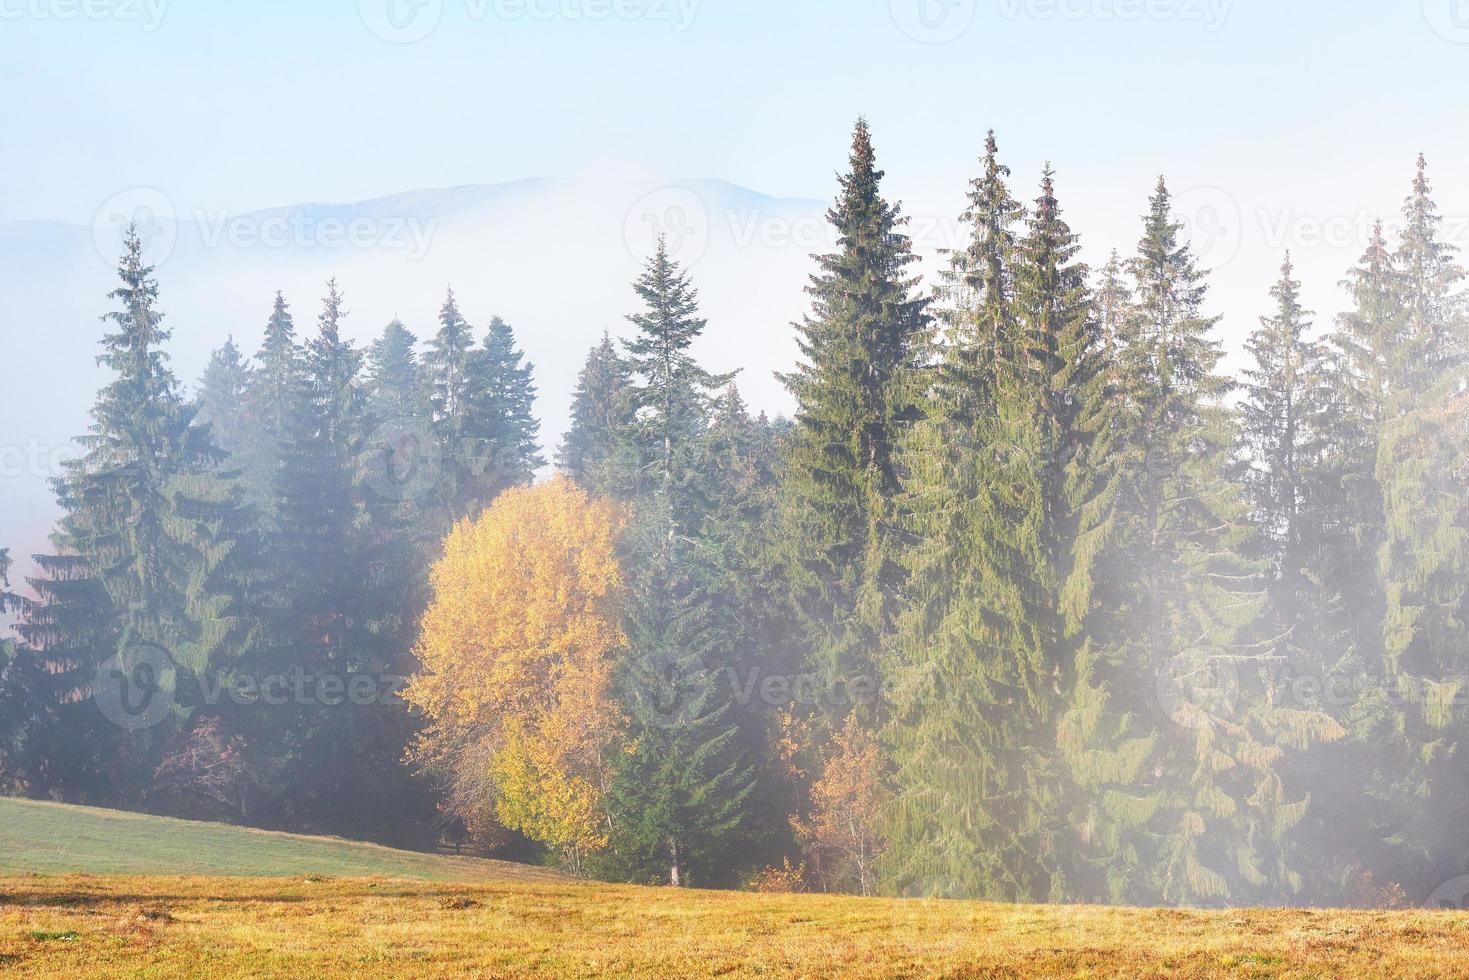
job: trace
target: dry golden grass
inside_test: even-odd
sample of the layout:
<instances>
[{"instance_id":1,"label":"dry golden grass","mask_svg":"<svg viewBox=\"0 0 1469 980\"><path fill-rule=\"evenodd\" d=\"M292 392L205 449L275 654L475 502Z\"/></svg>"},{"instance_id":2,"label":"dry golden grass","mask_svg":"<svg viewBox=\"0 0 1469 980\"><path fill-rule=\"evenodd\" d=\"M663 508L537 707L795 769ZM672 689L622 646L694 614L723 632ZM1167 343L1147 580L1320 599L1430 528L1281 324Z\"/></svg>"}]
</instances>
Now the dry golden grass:
<instances>
[{"instance_id":1,"label":"dry golden grass","mask_svg":"<svg viewBox=\"0 0 1469 980\"><path fill-rule=\"evenodd\" d=\"M100 877L0 877L0 971L33 977L131 976L296 977L414 976L699 977L705 976L1192 977L1321 977L1444 978L1469 976L1469 916L1445 912L1382 913L1305 911L1209 912L998 906L961 903L703 892L522 881L459 886L386 879L260 879Z\"/></svg>"}]
</instances>

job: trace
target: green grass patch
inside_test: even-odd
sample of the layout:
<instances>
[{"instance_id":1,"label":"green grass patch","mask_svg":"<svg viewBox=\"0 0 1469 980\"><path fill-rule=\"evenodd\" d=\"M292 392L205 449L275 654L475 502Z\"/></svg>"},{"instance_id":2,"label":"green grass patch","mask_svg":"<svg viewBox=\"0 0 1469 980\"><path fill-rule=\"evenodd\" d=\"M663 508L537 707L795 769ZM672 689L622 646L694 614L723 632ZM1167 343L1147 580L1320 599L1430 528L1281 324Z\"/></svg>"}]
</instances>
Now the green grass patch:
<instances>
[{"instance_id":1,"label":"green grass patch","mask_svg":"<svg viewBox=\"0 0 1469 980\"><path fill-rule=\"evenodd\" d=\"M554 872L505 862L406 851L335 838L302 836L108 810L0 797L0 874L180 875L226 877L304 877L309 880L376 876L427 881L560 880Z\"/></svg>"}]
</instances>

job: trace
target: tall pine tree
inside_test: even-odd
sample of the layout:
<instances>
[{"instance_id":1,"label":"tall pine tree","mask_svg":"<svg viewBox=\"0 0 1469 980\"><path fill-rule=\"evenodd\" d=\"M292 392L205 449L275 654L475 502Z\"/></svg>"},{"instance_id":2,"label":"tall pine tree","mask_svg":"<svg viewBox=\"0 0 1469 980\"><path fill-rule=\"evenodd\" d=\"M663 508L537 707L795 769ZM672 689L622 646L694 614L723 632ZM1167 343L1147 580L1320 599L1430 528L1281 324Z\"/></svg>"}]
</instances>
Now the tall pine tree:
<instances>
[{"instance_id":1,"label":"tall pine tree","mask_svg":"<svg viewBox=\"0 0 1469 980\"><path fill-rule=\"evenodd\" d=\"M99 392L88 433L78 439L86 454L70 463L55 485L63 515L52 538L58 553L40 560L42 575L30 583L38 598L26 608L20 634L47 661L48 695L70 744L57 781L67 798L119 803L138 802L164 743L182 717L193 680L233 664L252 643L252 615L238 600L247 572L238 545L246 530L242 507L231 486L213 473L219 454L185 402L163 347L170 336L157 305L158 288L136 233L128 233L118 269L120 284L110 295L117 308L103 317L107 327L98 361L112 372L112 380ZM139 650L161 648L180 669L180 707L170 722L130 732L105 721L90 698L101 667L116 656L127 674Z\"/></svg>"},{"instance_id":2,"label":"tall pine tree","mask_svg":"<svg viewBox=\"0 0 1469 980\"><path fill-rule=\"evenodd\" d=\"M895 452L900 432L917 418L916 374L929 330L928 299L915 296L914 256L900 208L881 197L881 179L867 122L859 119L852 139L849 172L840 178L840 195L827 216L838 236L838 251L820 257L808 289L813 309L796 328L802 363L781 378L797 401L794 426L787 441L781 497L788 575L807 650L807 662L827 690L827 721L840 723L854 686L872 689L879 681L879 646L891 627L900 571L893 556L892 504L900 484Z\"/></svg>"},{"instance_id":3,"label":"tall pine tree","mask_svg":"<svg viewBox=\"0 0 1469 980\"><path fill-rule=\"evenodd\" d=\"M440 328L430 340L423 361L432 407L432 425L443 470L439 488L434 527L441 537L456 520L469 515L472 474L465 462L474 458L470 422L470 415L474 397L472 365L474 342L473 330L460 311L451 288L439 314Z\"/></svg>"},{"instance_id":4,"label":"tall pine tree","mask_svg":"<svg viewBox=\"0 0 1469 980\"><path fill-rule=\"evenodd\" d=\"M716 391L731 381L734 374L714 375L702 368L688 350L708 325L698 314L698 297L687 276L668 254L666 240L660 238L654 255L634 287L645 309L628 317L638 332L625 345L627 366L634 379L631 394L641 487L651 498L670 541L682 531L686 533L696 526L697 514L690 513L691 497L687 484L694 471L701 438L711 415Z\"/></svg>"},{"instance_id":5,"label":"tall pine tree","mask_svg":"<svg viewBox=\"0 0 1469 980\"><path fill-rule=\"evenodd\" d=\"M1118 339L1117 431L1107 457L1119 490L1106 519L1106 542L1072 702L1060 729L1073 791L1085 807L1078 819L1078 896L1125 901L1220 902L1274 885L1283 894L1300 886L1295 880L1273 881L1268 843L1300 821L1307 801L1284 795L1280 776L1284 754L1333 735L1332 721L1318 714L1285 712L1254 698L1247 678L1270 657L1245 632L1258 610L1254 566L1240 554L1249 533L1244 495L1232 475L1235 440L1234 418L1224 402L1233 385L1216 372L1222 353L1212 333L1217 320L1202 313L1208 286L1180 232L1167 187L1161 180L1146 217L1137 256L1127 263L1134 298Z\"/></svg>"},{"instance_id":6,"label":"tall pine tree","mask_svg":"<svg viewBox=\"0 0 1469 980\"><path fill-rule=\"evenodd\" d=\"M691 872L706 881L731 863L716 856L728 855L732 837L746 822L754 774L741 741L735 689L720 673L733 663L741 638L727 591L731 584L721 545L706 525L710 507L700 482L702 455L718 388L732 377L709 373L688 352L708 323L699 314L696 291L661 243L635 287L644 309L628 318L639 331L626 345L636 417L633 431L639 468L634 520L624 546L629 589L628 657L620 673L621 690L631 719L625 751L618 755L608 799L612 820L612 865L623 877L658 877L675 886L688 885Z\"/></svg>"},{"instance_id":7,"label":"tall pine tree","mask_svg":"<svg viewBox=\"0 0 1469 980\"><path fill-rule=\"evenodd\" d=\"M950 328L940 350L926 414L905 444L904 514L913 542L907 553L911 571L896 649L902 670L889 737L897 786L883 870L893 890L1018 900L1061 899L1067 894L1061 859L1060 786L1053 756L1057 702L1070 676L1090 588L1090 556L1077 546L1100 492L1090 456L1105 408L1105 366L1076 237L1062 218L1048 170L1024 239L1017 240L1010 227L1015 216L992 134L966 217L975 240L956 257L945 297L964 304L943 314Z\"/></svg>"},{"instance_id":8,"label":"tall pine tree","mask_svg":"<svg viewBox=\"0 0 1469 980\"><path fill-rule=\"evenodd\" d=\"M1288 254L1271 294L1277 306L1273 316L1264 317L1246 345L1254 366L1246 369L1240 424L1249 462L1245 480L1255 531L1249 551L1261 564L1266 601L1254 629L1257 659L1242 673L1240 697L1281 723L1314 733L1323 742L1335 742L1346 734L1322 699L1301 698L1300 678L1323 678L1336 668L1349 632L1330 542L1336 529L1339 486L1334 484L1330 452L1332 363L1327 346L1311 337L1311 314L1301 306L1299 284ZM1303 817L1302 800L1316 800L1317 790L1334 791L1320 782L1318 755L1295 750L1253 798L1260 811L1253 843L1269 885L1235 896L1269 900L1294 899L1304 888L1302 849L1291 835Z\"/></svg>"},{"instance_id":9,"label":"tall pine tree","mask_svg":"<svg viewBox=\"0 0 1469 980\"><path fill-rule=\"evenodd\" d=\"M1401 851L1399 879L1425 894L1469 859L1469 836L1454 815L1469 806L1469 759L1463 742L1469 734L1469 712L1464 711L1464 652L1469 646L1469 504L1463 469L1466 429L1465 391L1469 384L1469 337L1463 269L1457 262L1455 246L1445 242L1424 159L1420 156L1412 191L1403 208L1404 228L1393 262L1400 290L1400 331L1387 359L1389 384L1377 450L1376 475L1382 494L1384 533L1378 565L1386 607L1384 634L1386 680L1391 697L1384 736L1393 747L1386 790L1399 802L1400 822L1393 836Z\"/></svg>"}]
</instances>

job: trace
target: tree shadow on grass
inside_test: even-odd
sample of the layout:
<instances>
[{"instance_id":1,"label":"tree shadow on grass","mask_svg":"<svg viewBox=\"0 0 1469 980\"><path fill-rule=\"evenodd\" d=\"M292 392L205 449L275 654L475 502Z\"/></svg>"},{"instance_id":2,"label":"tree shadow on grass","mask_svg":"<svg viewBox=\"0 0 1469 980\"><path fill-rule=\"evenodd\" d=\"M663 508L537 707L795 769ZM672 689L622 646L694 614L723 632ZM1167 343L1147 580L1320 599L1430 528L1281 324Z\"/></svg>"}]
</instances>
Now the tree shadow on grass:
<instances>
[{"instance_id":1,"label":"tree shadow on grass","mask_svg":"<svg viewBox=\"0 0 1469 980\"><path fill-rule=\"evenodd\" d=\"M153 905L174 903L239 904L255 903L274 904L296 904L310 900L311 896L265 895L251 896L187 895L114 893L61 893L13 891L0 894L0 908L12 906L30 909L55 908L91 908L109 905Z\"/></svg>"}]
</instances>

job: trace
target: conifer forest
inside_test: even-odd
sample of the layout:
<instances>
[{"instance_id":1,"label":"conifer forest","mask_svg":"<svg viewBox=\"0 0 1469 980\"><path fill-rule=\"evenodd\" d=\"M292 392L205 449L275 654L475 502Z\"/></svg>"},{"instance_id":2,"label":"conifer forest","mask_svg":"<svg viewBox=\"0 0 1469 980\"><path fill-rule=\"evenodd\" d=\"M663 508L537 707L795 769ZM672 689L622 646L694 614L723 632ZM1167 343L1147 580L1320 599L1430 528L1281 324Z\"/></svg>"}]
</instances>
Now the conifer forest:
<instances>
[{"instance_id":1,"label":"conifer forest","mask_svg":"<svg viewBox=\"0 0 1469 980\"><path fill-rule=\"evenodd\" d=\"M313 295L259 294L256 339L219 345L199 379L179 376L170 296L189 287L152 262L138 233L119 236L111 293L95 296L96 357L106 379L52 492L60 515L31 573L0 546L0 612L16 624L0 645L0 794L547 864L582 879L641 884L1038 903L1209 907L1415 904L1469 865L1469 284L1435 196L1438 184L1466 179L1402 148L1402 180L1355 265L1339 270L1344 315L1313 314L1291 255L1281 249L1233 370L1205 262L1188 241L1168 180L1132 188L1133 236L1103 243L1069 220L1067 163L1012 173L1000 135L976 133L956 246L922 262L884 166L882 134L858 120L826 213L830 246L812 256L793 360L778 378L795 410L755 405L740 366L700 356L702 341L743 327L704 315L697 268L660 241L583 362L564 434L538 421L539 378L514 324L445 291L436 323L387 322L365 346L352 341L352 288L331 278Z\"/></svg>"}]
</instances>

